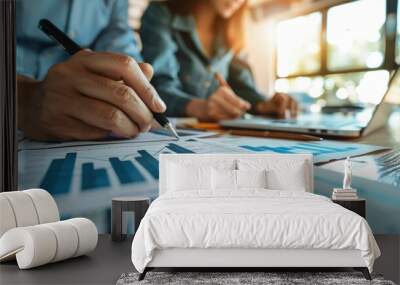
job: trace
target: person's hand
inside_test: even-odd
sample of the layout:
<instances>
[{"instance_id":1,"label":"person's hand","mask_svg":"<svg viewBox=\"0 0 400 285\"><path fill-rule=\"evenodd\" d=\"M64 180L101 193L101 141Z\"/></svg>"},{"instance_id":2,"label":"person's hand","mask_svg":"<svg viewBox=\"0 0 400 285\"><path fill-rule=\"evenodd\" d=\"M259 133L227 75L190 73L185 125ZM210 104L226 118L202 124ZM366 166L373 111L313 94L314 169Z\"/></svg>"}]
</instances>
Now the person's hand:
<instances>
[{"instance_id":1,"label":"person's hand","mask_svg":"<svg viewBox=\"0 0 400 285\"><path fill-rule=\"evenodd\" d=\"M296 117L298 112L298 104L293 98L286 94L280 93L276 93L270 100L261 102L257 104L256 108L256 112L261 115L275 116L279 118L285 118L287 113L291 117Z\"/></svg>"},{"instance_id":2,"label":"person's hand","mask_svg":"<svg viewBox=\"0 0 400 285\"><path fill-rule=\"evenodd\" d=\"M189 102L187 106L186 111L187 115L195 117L203 121L217 121L227 119L232 119L240 117L247 111L251 108L250 103L237 96L230 87L226 86L220 86L207 100L201 99L194 99Z\"/></svg>"},{"instance_id":3,"label":"person's hand","mask_svg":"<svg viewBox=\"0 0 400 285\"><path fill-rule=\"evenodd\" d=\"M158 112L164 112L166 107L149 81L153 72L150 64L138 63L128 56L106 52L95 52L84 50L79 52L66 61L55 65L51 68L43 81L34 81L18 76L18 112L19 128L30 138L41 140L86 140L101 139L110 135L123 138L131 138L142 132L149 130L153 119L151 111Z\"/></svg>"},{"instance_id":4,"label":"person's hand","mask_svg":"<svg viewBox=\"0 0 400 285\"><path fill-rule=\"evenodd\" d=\"M226 86L221 86L208 98L207 103L207 118L212 121L217 121L227 119L232 119L241 117L244 113L250 109L251 107L250 103L244 100L235 94L232 89Z\"/></svg>"}]
</instances>

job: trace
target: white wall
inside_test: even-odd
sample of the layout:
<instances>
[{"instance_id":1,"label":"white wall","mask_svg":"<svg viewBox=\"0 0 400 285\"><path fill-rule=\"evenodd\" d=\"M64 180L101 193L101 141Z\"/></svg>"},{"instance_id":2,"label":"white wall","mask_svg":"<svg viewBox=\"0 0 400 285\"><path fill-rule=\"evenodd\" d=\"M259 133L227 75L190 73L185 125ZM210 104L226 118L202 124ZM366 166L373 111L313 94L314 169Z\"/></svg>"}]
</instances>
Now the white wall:
<instances>
[{"instance_id":1,"label":"white wall","mask_svg":"<svg viewBox=\"0 0 400 285\"><path fill-rule=\"evenodd\" d=\"M248 54L248 59L254 75L259 91L268 96L273 95L273 84L275 76L274 72L275 68L274 55L274 23L269 19L256 22L250 19L249 18L248 29L246 38L247 44L246 51Z\"/></svg>"}]
</instances>

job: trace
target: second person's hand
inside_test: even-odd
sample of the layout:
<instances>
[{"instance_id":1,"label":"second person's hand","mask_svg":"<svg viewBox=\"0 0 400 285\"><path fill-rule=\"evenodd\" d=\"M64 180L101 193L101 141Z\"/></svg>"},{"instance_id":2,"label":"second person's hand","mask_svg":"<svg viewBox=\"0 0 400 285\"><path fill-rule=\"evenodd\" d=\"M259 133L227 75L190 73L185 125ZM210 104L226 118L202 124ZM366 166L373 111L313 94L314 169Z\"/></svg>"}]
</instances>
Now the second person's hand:
<instances>
[{"instance_id":1,"label":"second person's hand","mask_svg":"<svg viewBox=\"0 0 400 285\"><path fill-rule=\"evenodd\" d=\"M286 114L290 114L290 117L296 117L298 112L299 107L297 102L293 98L286 94L282 93L276 93L271 99L258 103L256 107L256 112L261 115L274 116L278 118L285 118Z\"/></svg>"},{"instance_id":2,"label":"second person's hand","mask_svg":"<svg viewBox=\"0 0 400 285\"><path fill-rule=\"evenodd\" d=\"M223 85L218 88L207 100L207 116L209 120L213 121L217 121L227 119L233 119L241 117L244 113L248 111L251 107L250 103L237 96L230 87Z\"/></svg>"},{"instance_id":3,"label":"second person's hand","mask_svg":"<svg viewBox=\"0 0 400 285\"><path fill-rule=\"evenodd\" d=\"M248 111L251 107L250 103L237 96L230 87L225 85L221 85L208 99L194 99L190 101L186 107L186 113L188 116L195 117L202 121L217 121L227 119L232 119L241 117L244 113Z\"/></svg>"}]
</instances>

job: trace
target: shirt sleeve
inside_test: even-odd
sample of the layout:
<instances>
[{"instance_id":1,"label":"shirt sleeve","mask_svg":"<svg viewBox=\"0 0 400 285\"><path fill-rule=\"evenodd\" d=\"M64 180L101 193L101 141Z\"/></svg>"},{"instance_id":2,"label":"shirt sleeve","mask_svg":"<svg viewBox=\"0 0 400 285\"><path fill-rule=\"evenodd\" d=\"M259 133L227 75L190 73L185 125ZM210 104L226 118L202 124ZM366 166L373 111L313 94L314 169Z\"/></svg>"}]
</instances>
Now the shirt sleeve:
<instances>
[{"instance_id":1,"label":"shirt sleeve","mask_svg":"<svg viewBox=\"0 0 400 285\"><path fill-rule=\"evenodd\" d=\"M176 56L177 46L172 36L171 25L171 14L163 4L156 4L150 4L142 19L142 24L140 33L143 44L143 56L146 62L150 63L153 67L154 71L154 75L151 82L167 105L166 115L171 116L176 116L178 117L186 115L185 110L188 103L193 97L184 91L178 74L180 69L180 66Z\"/></svg>"},{"instance_id":2,"label":"shirt sleeve","mask_svg":"<svg viewBox=\"0 0 400 285\"><path fill-rule=\"evenodd\" d=\"M99 35L93 44L91 48L97 51L109 51L126 54L132 57L138 61L142 61L136 37L132 28L130 27L128 17L128 0L116 0L113 4L108 26Z\"/></svg>"},{"instance_id":3,"label":"shirt sleeve","mask_svg":"<svg viewBox=\"0 0 400 285\"><path fill-rule=\"evenodd\" d=\"M255 114L255 107L259 102L267 100L261 93L258 92L255 84L252 73L249 66L240 60L241 59L234 58L231 63L229 70L228 79L228 83L235 92L239 96L249 102L252 106L250 112Z\"/></svg>"}]
</instances>

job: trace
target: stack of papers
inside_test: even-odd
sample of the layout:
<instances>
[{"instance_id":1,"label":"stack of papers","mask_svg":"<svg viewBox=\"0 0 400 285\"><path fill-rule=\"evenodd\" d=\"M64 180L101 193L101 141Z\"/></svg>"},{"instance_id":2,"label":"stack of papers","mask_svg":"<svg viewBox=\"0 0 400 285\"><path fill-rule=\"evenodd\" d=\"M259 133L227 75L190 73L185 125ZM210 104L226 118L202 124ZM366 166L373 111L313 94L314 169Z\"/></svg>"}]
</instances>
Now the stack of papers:
<instances>
[{"instance_id":1,"label":"stack of papers","mask_svg":"<svg viewBox=\"0 0 400 285\"><path fill-rule=\"evenodd\" d=\"M332 199L335 200L355 200L359 199L357 194L357 190L355 189L341 189L335 188L332 194Z\"/></svg>"}]
</instances>

